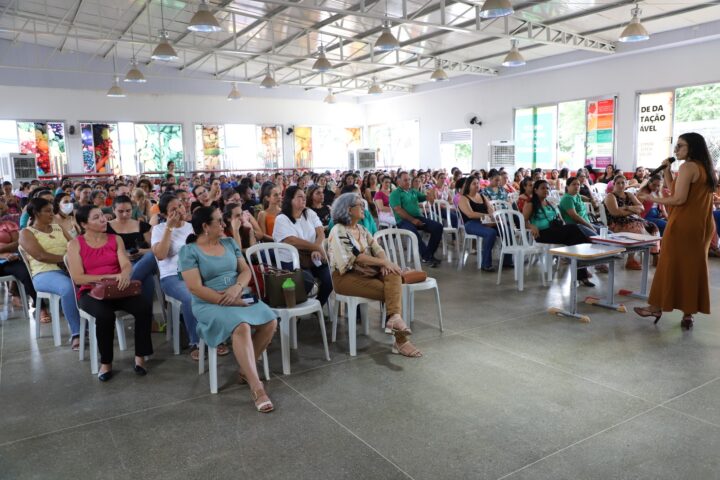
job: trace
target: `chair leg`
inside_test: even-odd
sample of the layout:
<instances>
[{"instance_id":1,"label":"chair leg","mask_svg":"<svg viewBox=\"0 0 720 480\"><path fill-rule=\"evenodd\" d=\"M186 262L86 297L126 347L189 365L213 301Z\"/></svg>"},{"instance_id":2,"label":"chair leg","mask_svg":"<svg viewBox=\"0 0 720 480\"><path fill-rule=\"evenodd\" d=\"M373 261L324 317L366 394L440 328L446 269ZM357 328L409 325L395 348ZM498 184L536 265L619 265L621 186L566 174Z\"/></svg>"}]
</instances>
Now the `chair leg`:
<instances>
[{"instance_id":1,"label":"chair leg","mask_svg":"<svg viewBox=\"0 0 720 480\"><path fill-rule=\"evenodd\" d=\"M201 375L204 373L205 365L205 344L204 339L200 338L198 344L198 351L199 355L198 366L198 374Z\"/></svg>"},{"instance_id":2,"label":"chair leg","mask_svg":"<svg viewBox=\"0 0 720 480\"><path fill-rule=\"evenodd\" d=\"M34 309L35 337L36 341L40 336L40 324L41 326L40 320L42 300L38 299ZM54 345L58 347L58 344Z\"/></svg>"},{"instance_id":3,"label":"chair leg","mask_svg":"<svg viewBox=\"0 0 720 480\"><path fill-rule=\"evenodd\" d=\"M496 285L500 285L501 281L501 276L503 267L504 259L504 249L501 249L499 260L498 272Z\"/></svg>"},{"instance_id":4,"label":"chair leg","mask_svg":"<svg viewBox=\"0 0 720 480\"><path fill-rule=\"evenodd\" d=\"M280 332L282 360L282 369L284 375L290 375L291 371L290 366L290 324L291 320L287 314L283 313L281 316L280 325Z\"/></svg>"},{"instance_id":5,"label":"chair leg","mask_svg":"<svg viewBox=\"0 0 720 480\"><path fill-rule=\"evenodd\" d=\"M62 345L61 330L60 303L60 297L56 296L50 300L50 306L51 322L53 334L54 343L56 347Z\"/></svg>"},{"instance_id":6,"label":"chair leg","mask_svg":"<svg viewBox=\"0 0 720 480\"><path fill-rule=\"evenodd\" d=\"M402 315L409 328L412 321L411 316L408 305L408 290L406 286L402 286Z\"/></svg>"},{"instance_id":7,"label":"chair leg","mask_svg":"<svg viewBox=\"0 0 720 480\"><path fill-rule=\"evenodd\" d=\"M439 324L440 331L443 332L444 328L443 327L443 319L440 300L439 287L435 286L435 292L437 307L438 316Z\"/></svg>"},{"instance_id":8,"label":"chair leg","mask_svg":"<svg viewBox=\"0 0 720 480\"><path fill-rule=\"evenodd\" d=\"M386 315L387 317L386 311L386 307L384 302L380 302L381 322L381 329L384 330L386 322Z\"/></svg>"},{"instance_id":9,"label":"chair leg","mask_svg":"<svg viewBox=\"0 0 720 480\"><path fill-rule=\"evenodd\" d=\"M116 329L118 337L118 342L120 350L123 351L127 350L127 345L126 341L125 328L124 320L120 318L116 318Z\"/></svg>"},{"instance_id":10,"label":"chair leg","mask_svg":"<svg viewBox=\"0 0 720 480\"><path fill-rule=\"evenodd\" d=\"M85 343L85 333L87 326L87 322L86 318L81 316L80 321L80 334L79 338L80 342L79 347L79 361L84 361Z\"/></svg>"},{"instance_id":11,"label":"chair leg","mask_svg":"<svg viewBox=\"0 0 720 480\"><path fill-rule=\"evenodd\" d=\"M24 318L29 318L29 313L28 298L24 286L20 281L15 281L16 285L17 285L22 304Z\"/></svg>"},{"instance_id":12,"label":"chair leg","mask_svg":"<svg viewBox=\"0 0 720 480\"><path fill-rule=\"evenodd\" d=\"M269 362L267 354L267 351L263 351L262 355L263 365L264 375L266 380L270 382L270 377Z\"/></svg>"},{"instance_id":13,"label":"chair leg","mask_svg":"<svg viewBox=\"0 0 720 480\"><path fill-rule=\"evenodd\" d=\"M482 253L482 240L479 236L476 239L476 267L478 270L481 269Z\"/></svg>"},{"instance_id":14,"label":"chair leg","mask_svg":"<svg viewBox=\"0 0 720 480\"><path fill-rule=\"evenodd\" d=\"M91 374L97 374L99 370L98 359L98 349L96 333L96 326L94 318L93 320L89 321L90 358L91 362Z\"/></svg>"},{"instance_id":15,"label":"chair leg","mask_svg":"<svg viewBox=\"0 0 720 480\"><path fill-rule=\"evenodd\" d=\"M518 291L522 292L524 288L524 278L525 274L524 267L524 253L522 250L517 253L515 260L515 264L514 268L516 273L518 284Z\"/></svg>"},{"instance_id":16,"label":"chair leg","mask_svg":"<svg viewBox=\"0 0 720 480\"><path fill-rule=\"evenodd\" d=\"M354 301L350 300L347 307L348 309L348 332L349 344L350 356L356 356L356 323L357 305Z\"/></svg>"},{"instance_id":17,"label":"chair leg","mask_svg":"<svg viewBox=\"0 0 720 480\"><path fill-rule=\"evenodd\" d=\"M290 328L291 348L297 351L298 347L297 330L297 326L298 318L296 317L292 317L290 321Z\"/></svg>"},{"instance_id":18,"label":"chair leg","mask_svg":"<svg viewBox=\"0 0 720 480\"><path fill-rule=\"evenodd\" d=\"M175 355L180 355L180 306L176 304L170 308L171 314L171 321L167 322L168 328L171 324L172 331L173 351Z\"/></svg>"},{"instance_id":19,"label":"chair leg","mask_svg":"<svg viewBox=\"0 0 720 480\"><path fill-rule=\"evenodd\" d=\"M166 332L166 341L171 341L173 335L174 325L174 321L175 307L171 302L167 302L164 308L167 313L168 311L172 321L166 321L165 328Z\"/></svg>"},{"instance_id":20,"label":"chair leg","mask_svg":"<svg viewBox=\"0 0 720 480\"><path fill-rule=\"evenodd\" d=\"M360 304L361 321L363 329L363 334L367 336L369 333L369 322L368 307L369 307L367 303Z\"/></svg>"},{"instance_id":21,"label":"chair leg","mask_svg":"<svg viewBox=\"0 0 720 480\"><path fill-rule=\"evenodd\" d=\"M324 316L321 307L318 311L318 317L323 343L325 351L325 356L327 361L330 361L329 349L328 345L325 325Z\"/></svg>"},{"instance_id":22,"label":"chair leg","mask_svg":"<svg viewBox=\"0 0 720 480\"><path fill-rule=\"evenodd\" d=\"M338 319L339 315L340 303L336 298L332 305L333 306L329 306L331 316L332 326L331 338L331 342L336 343L337 329Z\"/></svg>"},{"instance_id":23,"label":"chair leg","mask_svg":"<svg viewBox=\"0 0 720 480\"><path fill-rule=\"evenodd\" d=\"M218 390L217 358L217 349L213 347L208 347L209 378L210 388L211 394L217 394Z\"/></svg>"}]
</instances>

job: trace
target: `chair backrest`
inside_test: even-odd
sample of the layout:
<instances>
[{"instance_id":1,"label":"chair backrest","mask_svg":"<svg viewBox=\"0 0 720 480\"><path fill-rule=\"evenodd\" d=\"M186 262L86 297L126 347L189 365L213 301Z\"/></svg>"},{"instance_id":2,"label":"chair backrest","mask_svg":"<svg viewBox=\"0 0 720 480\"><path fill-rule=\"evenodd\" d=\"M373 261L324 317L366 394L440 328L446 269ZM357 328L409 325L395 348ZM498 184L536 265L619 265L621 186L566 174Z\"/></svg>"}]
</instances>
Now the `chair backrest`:
<instances>
[{"instance_id":1,"label":"chair backrest","mask_svg":"<svg viewBox=\"0 0 720 480\"><path fill-rule=\"evenodd\" d=\"M422 270L421 264L421 260L417 238L413 233L407 230L395 228L380 230L374 234L374 238L384 250L389 260L403 268L407 268L417 270Z\"/></svg>"},{"instance_id":2,"label":"chair backrest","mask_svg":"<svg viewBox=\"0 0 720 480\"><path fill-rule=\"evenodd\" d=\"M32 275L30 268L30 264L28 259L27 256L28 255L22 247L18 245L18 251L19 255L23 262L24 263L29 275L33 276Z\"/></svg>"},{"instance_id":3,"label":"chair backrest","mask_svg":"<svg viewBox=\"0 0 720 480\"><path fill-rule=\"evenodd\" d=\"M516 211L511 209L504 210L496 210L493 215L504 247L509 248L519 248L532 246L532 242L525 227L525 220L523 215Z\"/></svg>"},{"instance_id":4,"label":"chair backrest","mask_svg":"<svg viewBox=\"0 0 720 480\"><path fill-rule=\"evenodd\" d=\"M431 207L431 214L430 219L442 224L446 228L452 227L451 214L451 207L449 202L445 200L435 200Z\"/></svg>"},{"instance_id":5,"label":"chair backrest","mask_svg":"<svg viewBox=\"0 0 720 480\"><path fill-rule=\"evenodd\" d=\"M262 274L266 271L268 266L271 266L280 269L282 268L280 259L279 252L284 251L292 256L293 269L300 269L300 262L298 250L291 245L285 243L271 242L266 243L258 243L246 249L244 253L248 264L250 268L255 285L260 285L256 276L256 271L253 265L259 265L259 269ZM262 298L265 292L259 292Z\"/></svg>"},{"instance_id":6,"label":"chair backrest","mask_svg":"<svg viewBox=\"0 0 720 480\"><path fill-rule=\"evenodd\" d=\"M491 204L494 210L499 210L510 209L512 208L511 204L507 201L499 200L490 200L490 204Z\"/></svg>"}]
</instances>

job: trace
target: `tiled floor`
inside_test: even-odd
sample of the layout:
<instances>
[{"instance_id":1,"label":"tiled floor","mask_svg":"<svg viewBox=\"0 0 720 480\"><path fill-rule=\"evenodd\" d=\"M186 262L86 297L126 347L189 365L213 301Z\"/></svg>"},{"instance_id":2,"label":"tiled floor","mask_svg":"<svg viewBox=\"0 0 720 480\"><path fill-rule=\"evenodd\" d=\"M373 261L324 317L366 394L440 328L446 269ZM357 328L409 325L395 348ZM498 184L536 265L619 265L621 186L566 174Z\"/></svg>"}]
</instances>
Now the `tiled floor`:
<instances>
[{"instance_id":1,"label":"tiled floor","mask_svg":"<svg viewBox=\"0 0 720 480\"><path fill-rule=\"evenodd\" d=\"M207 375L200 376L187 354L173 356L163 334L154 335L156 354L149 364L150 375L139 379L131 371L132 352L116 355L116 378L102 385L67 347L54 348L47 325L36 342L20 312L6 309L0 321L0 479L133 478L362 479L620 479L720 479L720 260L711 262L713 316L698 316L694 331L682 332L679 313L665 315L658 325L632 315L581 305L593 320L588 324L546 314L547 306L560 306L568 299L568 276L564 267L550 288L541 287L535 266L530 268L524 293L514 290L511 271L503 272L503 285L495 286L495 275L478 272L469 263L461 273L447 264L430 272L439 280L446 331L439 332L432 293L418 294L413 338L426 356L412 360L390 354L390 339L379 330L379 310L371 309L371 335L358 337L358 357L347 356L347 334L343 323L331 348L332 362L323 361L317 321L310 319L299 322L299 350L292 352L292 376L280 375L279 339L270 348L272 376L268 389L277 409L270 416L254 412L247 387L236 385L233 357L220 359L220 394L210 395ZM616 286L638 287L640 275L619 268ZM599 273L594 293L602 292L605 275ZM629 308L642 302L622 299Z\"/></svg>"}]
</instances>

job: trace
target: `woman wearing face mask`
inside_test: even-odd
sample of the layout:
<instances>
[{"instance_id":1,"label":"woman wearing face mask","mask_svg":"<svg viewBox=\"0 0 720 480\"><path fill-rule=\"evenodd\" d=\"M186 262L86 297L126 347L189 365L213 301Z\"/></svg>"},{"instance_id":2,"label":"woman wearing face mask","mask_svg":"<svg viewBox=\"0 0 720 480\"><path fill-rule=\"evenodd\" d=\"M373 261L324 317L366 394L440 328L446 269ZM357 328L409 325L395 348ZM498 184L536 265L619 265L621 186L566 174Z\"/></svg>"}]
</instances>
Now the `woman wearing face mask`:
<instances>
[{"instance_id":1,"label":"woman wearing face mask","mask_svg":"<svg viewBox=\"0 0 720 480\"><path fill-rule=\"evenodd\" d=\"M53 204L54 218L54 223L60 226L69 238L75 238L79 233L79 228L77 227L74 215L74 205L71 196L65 193L60 193L55 196Z\"/></svg>"}]
</instances>

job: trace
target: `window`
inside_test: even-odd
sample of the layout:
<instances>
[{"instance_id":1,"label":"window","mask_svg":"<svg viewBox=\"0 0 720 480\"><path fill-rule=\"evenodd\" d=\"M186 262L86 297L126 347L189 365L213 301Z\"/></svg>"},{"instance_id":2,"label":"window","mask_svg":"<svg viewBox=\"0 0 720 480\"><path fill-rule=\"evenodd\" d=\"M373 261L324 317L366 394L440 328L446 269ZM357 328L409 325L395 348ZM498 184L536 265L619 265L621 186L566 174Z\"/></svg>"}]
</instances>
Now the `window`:
<instances>
[{"instance_id":1,"label":"window","mask_svg":"<svg viewBox=\"0 0 720 480\"><path fill-rule=\"evenodd\" d=\"M299 126L294 128L294 160L294 168L307 169L312 168L313 164L313 143L312 141L313 127Z\"/></svg>"},{"instance_id":2,"label":"window","mask_svg":"<svg viewBox=\"0 0 720 480\"><path fill-rule=\"evenodd\" d=\"M38 175L45 175L63 172L67 163L65 142L64 123L49 121L18 121L17 126L19 149L19 153L36 154L36 166Z\"/></svg>"},{"instance_id":3,"label":"window","mask_svg":"<svg viewBox=\"0 0 720 480\"><path fill-rule=\"evenodd\" d=\"M696 132L704 136L712 157L717 158L720 154L720 83L683 87L664 92L642 93L638 94L636 165L651 168L659 166L662 161L672 155L673 140L683 133Z\"/></svg>"},{"instance_id":4,"label":"window","mask_svg":"<svg viewBox=\"0 0 720 480\"><path fill-rule=\"evenodd\" d=\"M352 127L348 128L329 126L314 126L312 131L313 139L313 167L317 170L333 170L339 168L344 169L347 164L349 152L353 152L362 147L361 136L362 129L358 127Z\"/></svg>"},{"instance_id":5,"label":"window","mask_svg":"<svg viewBox=\"0 0 720 480\"><path fill-rule=\"evenodd\" d=\"M119 131L117 123L80 123L83 160L83 172L88 173L108 173L120 171Z\"/></svg>"},{"instance_id":6,"label":"window","mask_svg":"<svg viewBox=\"0 0 720 480\"><path fill-rule=\"evenodd\" d=\"M184 158L182 132L182 124L147 124L138 123L134 124L137 161L142 172L166 171L167 162L172 161L179 166L184 164Z\"/></svg>"},{"instance_id":7,"label":"window","mask_svg":"<svg viewBox=\"0 0 720 480\"><path fill-rule=\"evenodd\" d=\"M211 170L225 168L225 157L224 153L225 141L224 135L225 131L224 125L212 124L203 124L201 125L195 125L195 169L200 170L206 169Z\"/></svg>"},{"instance_id":8,"label":"window","mask_svg":"<svg viewBox=\"0 0 720 480\"><path fill-rule=\"evenodd\" d=\"M388 124L373 125L369 127L369 139L370 147L378 151L377 168L395 168L402 167L408 169L419 168L419 123L416 119Z\"/></svg>"},{"instance_id":9,"label":"window","mask_svg":"<svg viewBox=\"0 0 720 480\"><path fill-rule=\"evenodd\" d=\"M454 130L441 133L440 144L441 167L449 171L455 166L465 173L472 171L472 131L468 129Z\"/></svg>"},{"instance_id":10,"label":"window","mask_svg":"<svg viewBox=\"0 0 720 480\"><path fill-rule=\"evenodd\" d=\"M18 136L17 123L12 120L0 120L0 156L9 154L10 153L18 153Z\"/></svg>"},{"instance_id":11,"label":"window","mask_svg":"<svg viewBox=\"0 0 720 480\"><path fill-rule=\"evenodd\" d=\"M515 148L515 164L519 166L544 169L563 168L575 170L587 164L591 164L600 168L614 161L615 98L602 98L595 100L582 100L563 102L553 105L516 109L514 134Z\"/></svg>"}]
</instances>

